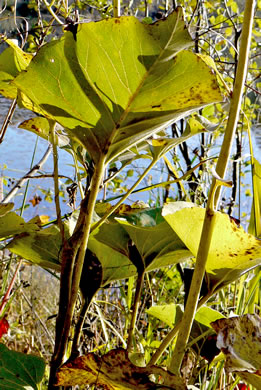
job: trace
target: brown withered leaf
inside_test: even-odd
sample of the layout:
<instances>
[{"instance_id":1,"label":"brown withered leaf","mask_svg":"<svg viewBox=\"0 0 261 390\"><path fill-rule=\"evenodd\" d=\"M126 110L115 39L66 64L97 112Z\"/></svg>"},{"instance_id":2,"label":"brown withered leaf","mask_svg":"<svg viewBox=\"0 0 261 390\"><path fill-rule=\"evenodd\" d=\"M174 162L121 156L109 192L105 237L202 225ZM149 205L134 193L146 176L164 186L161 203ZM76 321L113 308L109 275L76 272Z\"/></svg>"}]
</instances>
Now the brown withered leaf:
<instances>
[{"instance_id":1,"label":"brown withered leaf","mask_svg":"<svg viewBox=\"0 0 261 390\"><path fill-rule=\"evenodd\" d=\"M63 365L58 372L56 385L60 386L91 385L95 384L105 390L150 390L155 389L156 382L152 380L158 379L157 387L163 389L186 390L187 388L182 379L174 375L162 368L157 366L145 367L138 367L131 363L128 357L128 352L121 348L110 351L101 357L91 353L77 358L73 361Z\"/></svg>"},{"instance_id":2,"label":"brown withered leaf","mask_svg":"<svg viewBox=\"0 0 261 390\"><path fill-rule=\"evenodd\" d=\"M36 194L35 194L32 199L29 200L29 202L31 202L33 207L37 206L42 200L42 198Z\"/></svg>"},{"instance_id":3,"label":"brown withered leaf","mask_svg":"<svg viewBox=\"0 0 261 390\"><path fill-rule=\"evenodd\" d=\"M252 314L247 314L242 316L220 319L211 323L211 325L217 333L217 346L226 356L226 369L231 372L236 371L242 371L255 372L261 368L261 319L258 315Z\"/></svg>"}]
</instances>

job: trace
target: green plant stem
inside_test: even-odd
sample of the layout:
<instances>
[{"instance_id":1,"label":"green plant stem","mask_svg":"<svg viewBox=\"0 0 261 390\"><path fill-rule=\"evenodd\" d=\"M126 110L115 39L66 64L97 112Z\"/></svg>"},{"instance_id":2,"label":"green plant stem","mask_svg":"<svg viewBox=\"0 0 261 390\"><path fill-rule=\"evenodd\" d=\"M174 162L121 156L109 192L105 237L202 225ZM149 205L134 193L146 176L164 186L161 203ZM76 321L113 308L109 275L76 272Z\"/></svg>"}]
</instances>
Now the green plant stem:
<instances>
[{"instance_id":1,"label":"green plant stem","mask_svg":"<svg viewBox=\"0 0 261 390\"><path fill-rule=\"evenodd\" d=\"M20 216L23 216L23 214L26 202L27 196L29 185L29 179L26 184L26 186L25 190L22 204L20 214ZM39 137L37 136L35 143L34 149L32 157L30 167L30 171L33 167L33 165L36 152L38 144Z\"/></svg>"},{"instance_id":2,"label":"green plant stem","mask_svg":"<svg viewBox=\"0 0 261 390\"><path fill-rule=\"evenodd\" d=\"M246 76L247 75L248 63L251 39L251 34L254 16L255 0L246 0L244 14L243 26L242 28L241 39L236 76L231 101L229 115L225 133L216 168L217 174L222 178L224 178L227 167L232 146L233 140L237 125L241 104ZM216 191L215 202L215 207L218 203L220 192L220 188Z\"/></svg>"},{"instance_id":3,"label":"green plant stem","mask_svg":"<svg viewBox=\"0 0 261 390\"><path fill-rule=\"evenodd\" d=\"M174 180L171 180L155 184L135 190L132 191L132 194L153 190L153 189L158 188L169 186L169 185L178 183L183 180L189 176L199 167L208 161L212 160L215 158L213 157L201 161L198 163L192 168L185 173L185 174L178 178ZM115 200L121 198L126 195L120 195L106 199L106 202L114 201ZM128 197L129 195L129 190L128 192Z\"/></svg>"},{"instance_id":4,"label":"green plant stem","mask_svg":"<svg viewBox=\"0 0 261 390\"><path fill-rule=\"evenodd\" d=\"M109 216L115 212L124 201L124 200L128 198L130 194L132 194L134 190L144 178L156 163L157 163L158 159L154 159L156 160L153 160L140 176L139 178L134 184L121 198L107 213L102 216L100 220L95 224L93 226L91 230L92 232L100 226Z\"/></svg>"},{"instance_id":5,"label":"green plant stem","mask_svg":"<svg viewBox=\"0 0 261 390\"><path fill-rule=\"evenodd\" d=\"M54 19L61 25L63 25L63 23L56 14L53 10L52 7L54 5L54 1L53 1L50 3L49 4L47 0L43 0L44 3L47 9Z\"/></svg>"},{"instance_id":6,"label":"green plant stem","mask_svg":"<svg viewBox=\"0 0 261 390\"><path fill-rule=\"evenodd\" d=\"M132 347L135 327L138 311L139 306L141 298L141 293L143 285L144 279L145 271L138 273L138 277L136 286L134 302L133 306L133 310L130 324L128 337L127 346L127 350L130 351Z\"/></svg>"},{"instance_id":7,"label":"green plant stem","mask_svg":"<svg viewBox=\"0 0 261 390\"><path fill-rule=\"evenodd\" d=\"M218 185L216 177L213 177L203 225L196 263L186 306L176 344L173 357L169 368L172 373L179 374L180 369L185 352L185 349L193 322L197 307L200 290L205 272L205 268L208 256L213 231L215 223L215 208L218 202L220 191L217 187ZM239 114L245 80L247 72L247 64L250 44L255 2L252 0L247 0L245 8L241 43L238 66L235 83L227 126L222 145L221 150L217 164L217 173L223 178L225 174L228 163Z\"/></svg>"},{"instance_id":8,"label":"green plant stem","mask_svg":"<svg viewBox=\"0 0 261 390\"><path fill-rule=\"evenodd\" d=\"M114 18L116 18L120 17L120 0L113 0L113 14Z\"/></svg>"},{"instance_id":9,"label":"green plant stem","mask_svg":"<svg viewBox=\"0 0 261 390\"><path fill-rule=\"evenodd\" d=\"M85 198L84 197L84 192L82 184L80 175L79 170L77 158L75 152L73 151L72 155L73 157L75 169L75 171L77 179L77 183L80 191L81 199Z\"/></svg>"},{"instance_id":10,"label":"green plant stem","mask_svg":"<svg viewBox=\"0 0 261 390\"><path fill-rule=\"evenodd\" d=\"M58 166L58 157L57 146L55 142L55 130L56 122L52 120L49 120L50 127L51 131L51 141L53 149L53 164L54 180L55 200L56 212L57 218L57 222L60 230L62 241L63 246L64 244L65 239L64 230L64 226L62 222L61 213L60 203L59 199L59 182L58 175L59 177Z\"/></svg>"},{"instance_id":11,"label":"green plant stem","mask_svg":"<svg viewBox=\"0 0 261 390\"><path fill-rule=\"evenodd\" d=\"M174 338L177 334L180 328L181 322L180 320L168 334L157 349L153 356L151 358L148 364L148 366L151 366L156 364L164 352L168 347L170 345Z\"/></svg>"},{"instance_id":12,"label":"green plant stem","mask_svg":"<svg viewBox=\"0 0 261 390\"><path fill-rule=\"evenodd\" d=\"M178 374L181 366L185 351L186 344L187 344L197 308L201 287L205 272L205 268L207 260L213 232L215 225L215 213L211 206L212 200L213 198L209 198L202 230L197 257L196 264L185 309L182 319L181 324L172 360L171 361L169 369L172 373ZM211 195L214 197L215 192Z\"/></svg>"},{"instance_id":13,"label":"green plant stem","mask_svg":"<svg viewBox=\"0 0 261 390\"><path fill-rule=\"evenodd\" d=\"M148 366L151 366L156 364L162 355L168 347L173 341L179 330L181 325L181 319L168 334L157 349L155 353L152 356L149 362ZM203 297L200 301L198 305L198 308L205 304L212 295L212 293L207 294L209 295Z\"/></svg>"}]
</instances>

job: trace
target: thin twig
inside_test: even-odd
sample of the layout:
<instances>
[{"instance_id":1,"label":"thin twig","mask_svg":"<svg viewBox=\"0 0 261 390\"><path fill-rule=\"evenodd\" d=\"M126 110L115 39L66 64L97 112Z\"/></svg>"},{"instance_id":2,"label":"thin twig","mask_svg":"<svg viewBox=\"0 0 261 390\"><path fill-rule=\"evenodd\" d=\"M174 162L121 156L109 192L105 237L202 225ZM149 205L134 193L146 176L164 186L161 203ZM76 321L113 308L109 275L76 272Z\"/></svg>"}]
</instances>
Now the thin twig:
<instances>
[{"instance_id":1,"label":"thin twig","mask_svg":"<svg viewBox=\"0 0 261 390\"><path fill-rule=\"evenodd\" d=\"M5 134L7 130L8 126L10 123L16 107L17 103L17 99L14 99L11 104L0 131L0 145L3 142Z\"/></svg>"},{"instance_id":2,"label":"thin twig","mask_svg":"<svg viewBox=\"0 0 261 390\"><path fill-rule=\"evenodd\" d=\"M33 306L30 302L30 301L23 291L22 290L22 295L25 300L32 311L39 321L43 328L52 345L54 345L54 340L48 329L43 321L36 311L34 310Z\"/></svg>"},{"instance_id":3,"label":"thin twig","mask_svg":"<svg viewBox=\"0 0 261 390\"><path fill-rule=\"evenodd\" d=\"M50 127L51 131L50 130L51 139L53 150L53 163L54 181L55 197L55 201L57 220L58 225L60 230L62 241L62 245L64 246L65 237L64 230L64 226L62 222L61 214L60 199L59 192L58 171L58 157L57 146L55 142L55 130L56 122L52 120L49 120Z\"/></svg>"},{"instance_id":4,"label":"thin twig","mask_svg":"<svg viewBox=\"0 0 261 390\"><path fill-rule=\"evenodd\" d=\"M38 171L39 171L48 158L52 150L52 146L50 144L40 161L27 173L20 179L12 189L5 197L2 202L3 203L7 203L11 201L11 200L17 192L26 182L29 179Z\"/></svg>"},{"instance_id":5,"label":"thin twig","mask_svg":"<svg viewBox=\"0 0 261 390\"><path fill-rule=\"evenodd\" d=\"M1 317L5 307L8 302L9 298L15 282L16 277L21 266L22 262L22 260L21 259L17 265L16 269L13 276L8 288L2 300L0 307L0 317Z\"/></svg>"}]
</instances>

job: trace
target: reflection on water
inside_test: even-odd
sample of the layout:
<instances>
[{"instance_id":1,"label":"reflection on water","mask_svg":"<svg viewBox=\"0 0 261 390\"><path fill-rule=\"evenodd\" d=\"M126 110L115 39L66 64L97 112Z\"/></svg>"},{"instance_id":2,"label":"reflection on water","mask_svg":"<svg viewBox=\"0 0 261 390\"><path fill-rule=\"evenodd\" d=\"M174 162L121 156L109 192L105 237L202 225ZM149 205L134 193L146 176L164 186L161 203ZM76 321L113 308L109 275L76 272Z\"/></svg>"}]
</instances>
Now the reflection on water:
<instances>
[{"instance_id":1,"label":"reflection on water","mask_svg":"<svg viewBox=\"0 0 261 390\"><path fill-rule=\"evenodd\" d=\"M8 128L2 144L0 144L0 173L2 177L6 179L3 186L4 196L8 193L16 181L24 175L30 170L31 161L37 137L36 135L25 130L18 128L19 123L32 116L32 113L26 110L16 109L11 125ZM26 203L30 206L25 210L24 215L26 220L38 214L44 214L49 215L52 219L55 215L55 209L54 202L48 202L44 200L45 196L40 189L42 187L47 190L50 189L53 195L53 178L45 178L43 179L31 179ZM74 179L74 169L68 164L73 164L72 158L69 153L59 149L59 172ZM38 137L37 148L33 166L40 161L47 148L48 142ZM1 127L10 104L10 101L0 97L0 124ZM43 167L42 173L47 174L52 174L53 170L52 154ZM18 209L22 203L25 186L15 195L15 204ZM68 200L66 193L66 198L61 198L62 210L64 213L72 211L66 204ZM43 200L34 208L29 200L33 199L34 195L37 195Z\"/></svg>"}]
</instances>

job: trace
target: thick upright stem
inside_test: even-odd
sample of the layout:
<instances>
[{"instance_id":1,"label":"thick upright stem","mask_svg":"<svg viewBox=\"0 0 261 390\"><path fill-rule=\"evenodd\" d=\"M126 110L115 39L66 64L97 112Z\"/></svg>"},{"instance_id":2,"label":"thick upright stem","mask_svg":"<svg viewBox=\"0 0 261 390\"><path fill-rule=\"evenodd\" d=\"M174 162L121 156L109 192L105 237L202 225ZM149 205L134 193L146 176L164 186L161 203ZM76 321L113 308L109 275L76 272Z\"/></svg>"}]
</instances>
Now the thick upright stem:
<instances>
[{"instance_id":1,"label":"thick upright stem","mask_svg":"<svg viewBox=\"0 0 261 390\"><path fill-rule=\"evenodd\" d=\"M181 329L178 336L173 358L170 365L170 371L174 373L179 374L180 369L185 351L185 347L189 337L190 332L198 304L198 300L203 279L215 221L215 215L214 210L217 204L219 197L219 188L216 192L217 180L214 176L212 183L201 236L195 268L190 289L187 303L181 325ZM254 0L247 0L245 9L243 25L242 36L238 65L228 121L216 169L218 174L223 178L225 174L228 163L234 135L236 129L241 103L245 79L247 72L247 67L250 44L255 2Z\"/></svg>"},{"instance_id":2,"label":"thick upright stem","mask_svg":"<svg viewBox=\"0 0 261 390\"><path fill-rule=\"evenodd\" d=\"M56 327L56 344L51 366L51 371L49 385L49 390L58 389L54 386L56 371L65 360L68 346L68 342L78 293L84 260L88 242L94 209L99 191L101 182L104 174L105 164L105 155L101 157L95 168L92 178L89 191L82 203L81 210L78 220L84 221L77 224L76 230L73 235L70 244L65 245L62 254L62 265L60 293L59 310ZM69 258L66 257L69 253ZM74 245L77 247L72 247Z\"/></svg>"},{"instance_id":3,"label":"thick upright stem","mask_svg":"<svg viewBox=\"0 0 261 390\"><path fill-rule=\"evenodd\" d=\"M120 10L121 12L120 5L120 0L113 0L113 15L115 18L120 17Z\"/></svg>"},{"instance_id":4,"label":"thick upright stem","mask_svg":"<svg viewBox=\"0 0 261 390\"><path fill-rule=\"evenodd\" d=\"M185 348L188 341L191 329L196 312L200 294L200 291L205 272L205 268L208 256L213 231L215 224L215 214L211 207L210 200L208 204L205 217L197 256L197 260L194 272L184 313L182 320L172 361L169 368L171 372L178 374L181 366L185 351Z\"/></svg>"},{"instance_id":5,"label":"thick upright stem","mask_svg":"<svg viewBox=\"0 0 261 390\"><path fill-rule=\"evenodd\" d=\"M144 271L140 273L139 272L138 276L135 294L134 303L131 321L129 331L127 346L128 351L130 351L133 344L134 331L135 329L136 322L141 295L144 280L144 276L145 272Z\"/></svg>"},{"instance_id":6,"label":"thick upright stem","mask_svg":"<svg viewBox=\"0 0 261 390\"><path fill-rule=\"evenodd\" d=\"M228 163L234 136L236 129L241 105L245 81L247 73L251 38L251 34L254 16L255 0L246 0L243 24L237 70L236 74L235 83L233 89L233 94L231 100L229 115L226 129L216 168L217 174L222 178L224 178ZM215 206L218 202L220 192L220 188L216 191Z\"/></svg>"}]
</instances>

